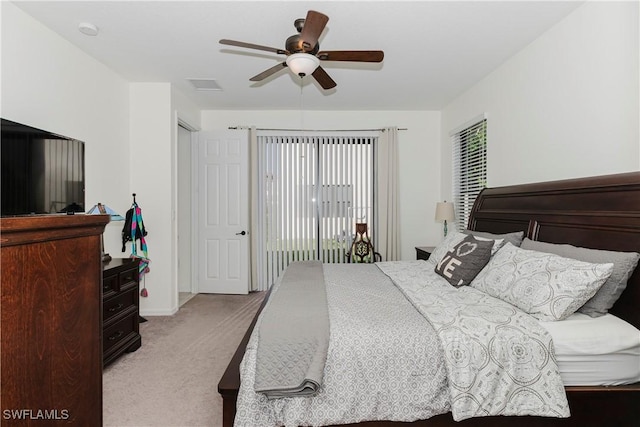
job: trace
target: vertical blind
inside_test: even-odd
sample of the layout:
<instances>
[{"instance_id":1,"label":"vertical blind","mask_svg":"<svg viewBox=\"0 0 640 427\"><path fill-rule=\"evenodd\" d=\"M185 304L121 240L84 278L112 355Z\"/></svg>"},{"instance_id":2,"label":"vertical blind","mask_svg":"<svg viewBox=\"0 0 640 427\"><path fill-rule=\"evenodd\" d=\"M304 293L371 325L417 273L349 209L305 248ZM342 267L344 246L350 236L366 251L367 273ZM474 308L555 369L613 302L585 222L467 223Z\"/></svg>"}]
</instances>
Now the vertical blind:
<instances>
[{"instance_id":1,"label":"vertical blind","mask_svg":"<svg viewBox=\"0 0 640 427\"><path fill-rule=\"evenodd\" d=\"M487 122L485 118L474 124L452 134L453 150L453 196L457 222L463 228L467 226L471 211L476 198L482 189L486 187L486 174L487 170L486 151L486 134Z\"/></svg>"},{"instance_id":2,"label":"vertical blind","mask_svg":"<svg viewBox=\"0 0 640 427\"><path fill-rule=\"evenodd\" d=\"M84 155L84 145L81 141L61 139L45 139L42 147L43 151L44 199L50 213L60 212L70 200L79 201L84 201L84 190L83 186L84 178L84 169L83 165Z\"/></svg>"},{"instance_id":3,"label":"vertical blind","mask_svg":"<svg viewBox=\"0 0 640 427\"><path fill-rule=\"evenodd\" d=\"M373 236L373 173L374 143L378 136L294 135L259 135L258 140L258 155L260 232L258 256L258 283L271 286L290 262L301 260L319 260L325 263L346 263L345 253L350 247L356 222L369 223L369 236Z\"/></svg>"}]
</instances>

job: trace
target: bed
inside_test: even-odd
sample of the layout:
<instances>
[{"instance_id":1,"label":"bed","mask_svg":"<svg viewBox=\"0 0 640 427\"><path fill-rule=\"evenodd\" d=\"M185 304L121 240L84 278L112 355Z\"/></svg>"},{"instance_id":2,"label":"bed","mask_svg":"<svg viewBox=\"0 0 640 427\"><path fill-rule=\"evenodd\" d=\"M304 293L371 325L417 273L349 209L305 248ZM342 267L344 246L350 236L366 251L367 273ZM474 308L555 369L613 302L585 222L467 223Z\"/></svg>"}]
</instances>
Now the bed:
<instances>
[{"instance_id":1,"label":"bed","mask_svg":"<svg viewBox=\"0 0 640 427\"><path fill-rule=\"evenodd\" d=\"M640 252L640 173L630 173L485 189L476 200L468 226L469 230L501 234L522 231L530 241L574 245L579 247L628 252ZM622 426L635 424L640 417L640 383L610 386L564 386L571 413L570 418L557 418L526 416L517 417L517 423L524 426L555 425L567 426L608 425ZM258 313L238 348L218 385L218 389L223 398L223 426L232 426L236 413L236 402L240 385L240 365L258 317ZM640 329L640 274L637 268L629 279L625 290L609 312ZM515 418L504 416L471 418L457 423L449 412L426 419L402 424L420 426L447 426L460 424L474 426L490 426L511 425ZM372 421L357 424L369 426L398 426L398 422Z\"/></svg>"}]
</instances>

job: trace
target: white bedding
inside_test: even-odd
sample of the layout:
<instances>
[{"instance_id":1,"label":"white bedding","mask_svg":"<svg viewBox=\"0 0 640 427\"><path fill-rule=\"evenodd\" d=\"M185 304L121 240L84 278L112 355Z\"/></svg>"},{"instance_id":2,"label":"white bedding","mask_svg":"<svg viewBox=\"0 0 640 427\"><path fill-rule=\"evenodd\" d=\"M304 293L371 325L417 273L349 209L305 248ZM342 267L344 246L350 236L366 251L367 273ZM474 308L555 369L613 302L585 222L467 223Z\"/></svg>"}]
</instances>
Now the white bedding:
<instances>
[{"instance_id":1,"label":"white bedding","mask_svg":"<svg viewBox=\"0 0 640 427\"><path fill-rule=\"evenodd\" d=\"M413 421L448 412L450 408L445 367L435 332L424 317L420 314L384 274L371 264L325 264L324 269L330 321L330 339L323 381L318 394L308 397L290 397L268 400L264 394L254 392L258 338L261 315L250 339L240 368L241 380L235 422L235 427L321 425L332 425L374 420Z\"/></svg>"},{"instance_id":2,"label":"white bedding","mask_svg":"<svg viewBox=\"0 0 640 427\"><path fill-rule=\"evenodd\" d=\"M457 421L471 416L532 414L560 417L568 415L563 385L616 385L640 381L640 331L612 315L595 318L576 313L564 321L539 322L509 305L469 287L457 291L435 273L431 262L405 261L376 264L386 275L372 265L353 265L327 264L325 269L331 336L322 386L316 396L287 398L269 400L254 389L258 325L254 330L241 365L241 383L235 426L268 426L329 425L374 420L412 421L451 411ZM484 343L483 330L489 331L508 328L510 335ZM461 305L454 309L444 303L457 299ZM535 367L521 362L520 358L536 360ZM444 345L446 356L434 350ZM461 370L452 371L453 366L463 362ZM466 353L473 361L458 358ZM495 317L509 319L492 323ZM491 383L493 377L498 378L498 384ZM476 350L465 353L465 347ZM481 327L479 332L469 326Z\"/></svg>"},{"instance_id":3,"label":"white bedding","mask_svg":"<svg viewBox=\"0 0 640 427\"><path fill-rule=\"evenodd\" d=\"M565 386L608 386L630 384L640 381L640 331L625 321L610 314L593 318L580 312L576 312L563 321L538 322L551 334L554 344L555 355L562 380ZM435 251L426 263L435 268L437 256L442 256Z\"/></svg>"},{"instance_id":4,"label":"white bedding","mask_svg":"<svg viewBox=\"0 0 640 427\"><path fill-rule=\"evenodd\" d=\"M423 262L405 261L362 265L325 264L324 269L330 324L330 338L322 386L315 396L270 399L255 391L256 357L260 326L265 312L258 319L240 367L241 384L238 396L235 426L268 426L331 425L372 420L412 421L451 411L455 420L487 415L537 415L567 418L569 411L563 386L554 357L550 334L531 317L494 298L468 287L461 291L452 287Z\"/></svg>"},{"instance_id":5,"label":"white bedding","mask_svg":"<svg viewBox=\"0 0 640 427\"><path fill-rule=\"evenodd\" d=\"M561 378L566 386L595 385L615 385L628 384L640 381L640 331L625 321L610 314L595 318L581 313L575 313L563 321L551 322L539 322L553 337L556 357L559 367Z\"/></svg>"}]
</instances>

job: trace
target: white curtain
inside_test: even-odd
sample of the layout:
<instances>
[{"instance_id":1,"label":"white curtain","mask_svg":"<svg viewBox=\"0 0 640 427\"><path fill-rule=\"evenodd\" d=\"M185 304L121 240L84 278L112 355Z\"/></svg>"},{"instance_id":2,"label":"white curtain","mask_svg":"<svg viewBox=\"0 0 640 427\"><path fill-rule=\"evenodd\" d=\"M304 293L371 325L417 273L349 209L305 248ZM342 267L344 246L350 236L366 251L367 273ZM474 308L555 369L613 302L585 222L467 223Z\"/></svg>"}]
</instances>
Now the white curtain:
<instances>
[{"instance_id":1,"label":"white curtain","mask_svg":"<svg viewBox=\"0 0 640 427\"><path fill-rule=\"evenodd\" d=\"M391 261L400 259L400 233L398 195L398 131L397 127L384 128L380 133L376 162L378 180L377 185L376 205L377 235L374 243L377 252L381 254L383 260Z\"/></svg>"}]
</instances>

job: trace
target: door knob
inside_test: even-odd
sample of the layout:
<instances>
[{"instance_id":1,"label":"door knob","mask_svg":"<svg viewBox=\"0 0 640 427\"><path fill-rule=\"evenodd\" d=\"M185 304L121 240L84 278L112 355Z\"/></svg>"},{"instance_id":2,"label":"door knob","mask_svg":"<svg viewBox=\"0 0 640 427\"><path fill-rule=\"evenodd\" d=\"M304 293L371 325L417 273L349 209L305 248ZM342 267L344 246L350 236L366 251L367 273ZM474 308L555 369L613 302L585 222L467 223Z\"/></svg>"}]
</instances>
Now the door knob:
<instances>
[{"instance_id":1,"label":"door knob","mask_svg":"<svg viewBox=\"0 0 640 427\"><path fill-rule=\"evenodd\" d=\"M245 235L247 234L246 231L242 230L244 231L242 231L238 233L235 234L237 235Z\"/></svg>"}]
</instances>

